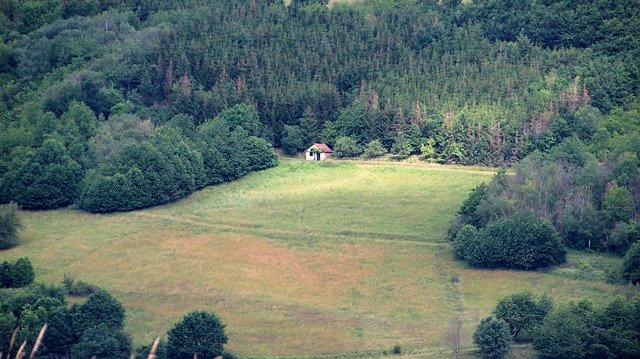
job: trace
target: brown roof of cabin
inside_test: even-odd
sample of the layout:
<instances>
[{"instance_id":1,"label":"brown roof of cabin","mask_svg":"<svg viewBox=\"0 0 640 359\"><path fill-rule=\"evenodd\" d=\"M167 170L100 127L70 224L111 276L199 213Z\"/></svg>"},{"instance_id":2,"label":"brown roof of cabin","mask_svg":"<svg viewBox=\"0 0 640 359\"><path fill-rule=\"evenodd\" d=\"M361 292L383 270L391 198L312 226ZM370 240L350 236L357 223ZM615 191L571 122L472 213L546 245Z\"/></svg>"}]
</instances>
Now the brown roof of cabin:
<instances>
[{"instance_id":1,"label":"brown roof of cabin","mask_svg":"<svg viewBox=\"0 0 640 359\"><path fill-rule=\"evenodd\" d=\"M321 143L314 143L314 145L310 147L315 147L319 149L321 151L325 153L331 153L333 152L328 145Z\"/></svg>"}]
</instances>

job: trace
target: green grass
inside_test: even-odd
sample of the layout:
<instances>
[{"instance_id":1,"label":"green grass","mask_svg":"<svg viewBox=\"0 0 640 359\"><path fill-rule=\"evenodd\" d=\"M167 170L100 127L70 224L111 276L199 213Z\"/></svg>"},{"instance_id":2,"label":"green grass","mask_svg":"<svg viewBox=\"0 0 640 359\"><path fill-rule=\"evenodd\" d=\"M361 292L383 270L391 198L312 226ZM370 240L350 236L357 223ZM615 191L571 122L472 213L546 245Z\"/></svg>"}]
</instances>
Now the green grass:
<instances>
[{"instance_id":1,"label":"green grass","mask_svg":"<svg viewBox=\"0 0 640 359\"><path fill-rule=\"evenodd\" d=\"M471 332L480 318L488 314L499 297L526 288L549 293L558 300L587 297L600 304L622 289L603 282L551 273L470 270L452 258L446 236L447 227L463 199L474 186L491 178L491 170L435 166L327 162L322 164L293 160L235 182L208 188L174 204L126 213L95 215L69 209L24 213L23 245L0 254L0 260L29 256L40 280L59 283L66 272L111 291L127 308L126 330L131 333L136 344L150 343L156 335L164 333L188 311L202 309L217 312L226 323L230 349L243 356L273 357L284 356L381 356L396 344L412 357L448 357L442 338L446 324L454 315L465 318L464 339L469 349ZM580 254L580 261L598 257ZM457 284L450 280L455 274L461 279Z\"/></svg>"}]
</instances>

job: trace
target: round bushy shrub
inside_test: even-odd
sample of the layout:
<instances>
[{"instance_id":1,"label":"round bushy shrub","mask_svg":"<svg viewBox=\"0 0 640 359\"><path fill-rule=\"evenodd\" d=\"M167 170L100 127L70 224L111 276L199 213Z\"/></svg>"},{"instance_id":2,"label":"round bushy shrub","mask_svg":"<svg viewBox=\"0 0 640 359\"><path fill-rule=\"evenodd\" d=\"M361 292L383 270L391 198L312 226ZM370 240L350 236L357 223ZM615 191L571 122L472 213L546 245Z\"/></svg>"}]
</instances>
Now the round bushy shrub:
<instances>
[{"instance_id":1,"label":"round bushy shrub","mask_svg":"<svg viewBox=\"0 0 640 359\"><path fill-rule=\"evenodd\" d=\"M124 325L125 311L123 305L106 291L99 290L89 296L86 302L80 306L74 320L74 324L79 334L83 333L89 329L101 325L105 325L111 328L118 329L122 329Z\"/></svg>"},{"instance_id":2,"label":"round bushy shrub","mask_svg":"<svg viewBox=\"0 0 640 359\"><path fill-rule=\"evenodd\" d=\"M167 351L168 358L173 359L190 359L194 357L194 353L197 353L199 358L214 358L224 354L223 346L226 344L228 339L224 331L224 326L216 315L211 313L200 311L196 311L188 314L168 332Z\"/></svg>"},{"instance_id":3,"label":"round bushy shrub","mask_svg":"<svg viewBox=\"0 0 640 359\"><path fill-rule=\"evenodd\" d=\"M32 283L35 277L34 271L31 263L28 258L19 258L11 267L10 275L12 284L15 288L27 286Z\"/></svg>"},{"instance_id":4,"label":"round bushy shrub","mask_svg":"<svg viewBox=\"0 0 640 359\"><path fill-rule=\"evenodd\" d=\"M387 150L379 139L375 139L371 141L365 146L363 154L366 157L372 158L381 156L386 154Z\"/></svg>"},{"instance_id":5,"label":"round bushy shrub","mask_svg":"<svg viewBox=\"0 0 640 359\"><path fill-rule=\"evenodd\" d=\"M481 320L473 335L474 342L479 348L484 358L503 358L509 351L512 341L512 337L510 333L508 324L503 320L490 316Z\"/></svg>"},{"instance_id":6,"label":"round bushy shrub","mask_svg":"<svg viewBox=\"0 0 640 359\"><path fill-rule=\"evenodd\" d=\"M360 145L359 145L357 141L349 137L344 136L336 139L334 146L334 154L338 157L354 157L359 155L362 153L362 149Z\"/></svg>"}]
</instances>

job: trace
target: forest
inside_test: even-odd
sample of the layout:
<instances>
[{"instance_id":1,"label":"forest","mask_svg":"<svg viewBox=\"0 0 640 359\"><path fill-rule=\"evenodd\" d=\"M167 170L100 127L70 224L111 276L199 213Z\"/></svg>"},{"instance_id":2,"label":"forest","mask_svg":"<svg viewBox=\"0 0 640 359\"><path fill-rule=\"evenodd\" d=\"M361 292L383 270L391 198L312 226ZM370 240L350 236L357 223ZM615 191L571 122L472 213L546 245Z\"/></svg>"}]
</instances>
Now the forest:
<instances>
[{"instance_id":1,"label":"forest","mask_svg":"<svg viewBox=\"0 0 640 359\"><path fill-rule=\"evenodd\" d=\"M635 0L582 2L537 0L531 1L486 0L463 3L459 1L371 0L328 7L323 0L294 0L290 5L274 0L201 1L190 0L154 2L145 0L0 1L0 202L15 202L28 209L54 208L73 204L90 211L128 210L168 202L204 186L237 178L248 172L274 165L276 158L265 155L272 144L294 154L316 140L345 148L345 155L390 152L396 159L418 154L425 160L451 164L513 165L537 150L545 153L569 138L600 145L596 159L611 155L608 143L634 148L638 114L640 8Z\"/></svg>"}]
</instances>

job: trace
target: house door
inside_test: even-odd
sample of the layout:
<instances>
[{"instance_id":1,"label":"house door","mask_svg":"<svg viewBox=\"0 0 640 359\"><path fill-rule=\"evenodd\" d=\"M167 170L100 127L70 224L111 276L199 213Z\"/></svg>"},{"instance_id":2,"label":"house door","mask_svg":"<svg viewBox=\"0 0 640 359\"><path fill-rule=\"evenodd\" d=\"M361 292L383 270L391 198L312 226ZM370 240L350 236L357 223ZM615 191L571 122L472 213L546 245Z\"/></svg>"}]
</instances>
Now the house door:
<instances>
[{"instance_id":1,"label":"house door","mask_svg":"<svg viewBox=\"0 0 640 359\"><path fill-rule=\"evenodd\" d=\"M320 153L314 153L315 159L316 161L320 161Z\"/></svg>"}]
</instances>

